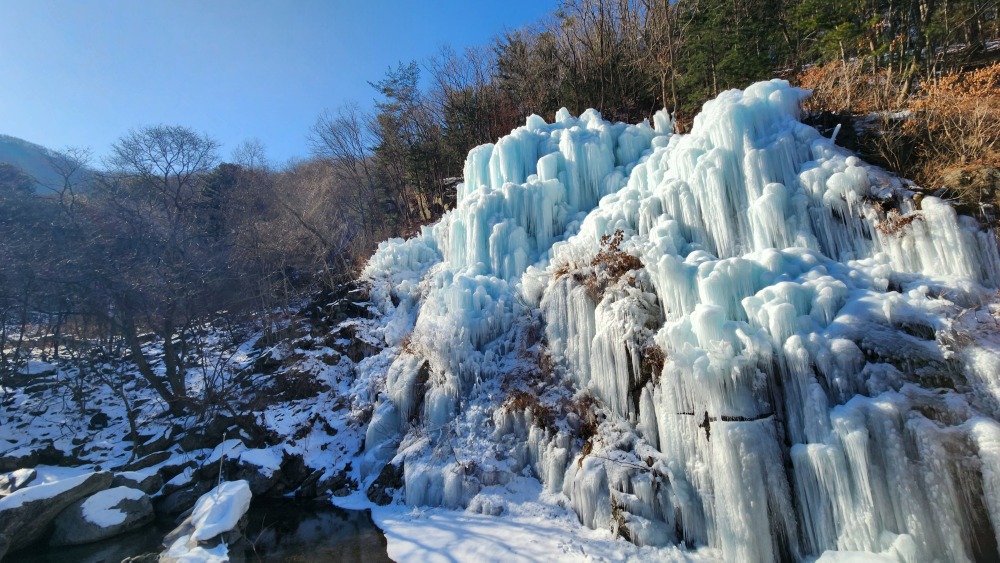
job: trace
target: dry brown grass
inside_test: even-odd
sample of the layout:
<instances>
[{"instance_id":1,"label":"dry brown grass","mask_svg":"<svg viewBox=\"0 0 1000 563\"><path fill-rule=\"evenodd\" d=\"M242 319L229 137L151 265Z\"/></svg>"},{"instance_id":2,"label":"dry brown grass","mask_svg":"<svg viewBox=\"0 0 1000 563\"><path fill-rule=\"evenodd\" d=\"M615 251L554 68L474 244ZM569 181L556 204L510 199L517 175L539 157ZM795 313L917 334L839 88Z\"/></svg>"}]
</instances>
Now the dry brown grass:
<instances>
[{"instance_id":1,"label":"dry brown grass","mask_svg":"<svg viewBox=\"0 0 1000 563\"><path fill-rule=\"evenodd\" d=\"M939 186L945 183L950 171L989 166L1000 167L1000 62L974 71L945 75L935 83L925 87L923 95L913 99L910 104L914 116L906 122L905 134L918 139L917 157L924 165L918 167L916 180L930 186ZM996 204L997 194L981 194L985 186L973 185L948 185L960 199L979 203L987 199Z\"/></svg>"},{"instance_id":2,"label":"dry brown grass","mask_svg":"<svg viewBox=\"0 0 1000 563\"><path fill-rule=\"evenodd\" d=\"M848 63L837 62L811 68L798 75L798 84L813 90L813 96L804 105L806 111L858 115L877 114L876 129L862 136L858 149L866 159L886 167L931 191L941 190L940 195L957 200L963 211L993 222L1000 204L1000 62L974 70L947 74L925 83L913 91L904 88L902 81L883 70L873 71L869 63L862 60ZM912 219L887 216L884 227L894 233L909 224Z\"/></svg>"},{"instance_id":3,"label":"dry brown grass","mask_svg":"<svg viewBox=\"0 0 1000 563\"><path fill-rule=\"evenodd\" d=\"M796 80L801 87L813 90L813 95L803 104L803 109L812 113L827 111L838 113L862 114L884 111L896 111L902 90L901 85L884 72L874 73L868 60L859 59L845 63L840 61L809 67L797 76Z\"/></svg>"}]
</instances>

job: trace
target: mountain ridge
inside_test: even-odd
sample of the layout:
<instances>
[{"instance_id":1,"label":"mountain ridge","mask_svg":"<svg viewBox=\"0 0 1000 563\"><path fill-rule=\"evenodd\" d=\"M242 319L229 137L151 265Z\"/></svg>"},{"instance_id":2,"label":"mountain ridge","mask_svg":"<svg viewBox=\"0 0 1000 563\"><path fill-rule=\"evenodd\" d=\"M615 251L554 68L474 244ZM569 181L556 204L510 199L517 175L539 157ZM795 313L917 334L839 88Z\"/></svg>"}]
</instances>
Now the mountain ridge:
<instances>
[{"instance_id":1,"label":"mountain ridge","mask_svg":"<svg viewBox=\"0 0 1000 563\"><path fill-rule=\"evenodd\" d=\"M67 156L60 152L15 136L0 133L0 163L12 164L20 169L34 180L36 192L40 194L55 193L63 186L64 179L53 166L53 161L58 163L60 158L64 164L69 162ZM73 173L71 180L78 182L84 179L83 175L78 171ZM85 167L86 172L90 174L90 169Z\"/></svg>"}]
</instances>

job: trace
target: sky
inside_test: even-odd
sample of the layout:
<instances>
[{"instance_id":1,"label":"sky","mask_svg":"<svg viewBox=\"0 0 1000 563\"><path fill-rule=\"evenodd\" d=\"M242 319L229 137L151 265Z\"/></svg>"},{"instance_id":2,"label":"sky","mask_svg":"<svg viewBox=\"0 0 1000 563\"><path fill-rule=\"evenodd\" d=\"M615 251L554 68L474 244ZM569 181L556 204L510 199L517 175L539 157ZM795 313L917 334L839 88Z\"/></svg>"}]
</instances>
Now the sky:
<instances>
[{"instance_id":1,"label":"sky","mask_svg":"<svg viewBox=\"0 0 1000 563\"><path fill-rule=\"evenodd\" d=\"M242 140L257 138L264 144L270 161L280 164L291 158L308 156L307 132L321 112L353 101L370 108L375 92L367 82L380 80L389 68L414 59L421 63L447 45L458 51L470 46L486 44L495 35L540 20L557 6L554 0L7 0L0 0L0 132L54 149L89 146L98 161L115 141L134 127L157 124L184 125L221 142L220 156L225 160Z\"/></svg>"}]
</instances>

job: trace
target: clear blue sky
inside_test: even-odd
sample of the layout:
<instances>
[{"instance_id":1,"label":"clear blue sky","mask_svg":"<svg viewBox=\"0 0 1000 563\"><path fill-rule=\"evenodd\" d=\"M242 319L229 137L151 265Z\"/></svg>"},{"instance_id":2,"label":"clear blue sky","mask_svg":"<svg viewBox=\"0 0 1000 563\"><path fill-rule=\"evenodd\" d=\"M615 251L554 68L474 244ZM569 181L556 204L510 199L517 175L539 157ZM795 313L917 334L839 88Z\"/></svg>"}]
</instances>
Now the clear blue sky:
<instances>
[{"instance_id":1,"label":"clear blue sky","mask_svg":"<svg viewBox=\"0 0 1000 563\"><path fill-rule=\"evenodd\" d=\"M221 142L223 159L244 139L255 137L263 142L272 161L281 163L290 157L308 155L306 134L320 112L353 100L370 107L374 92L367 82L380 80L391 65L414 59L421 63L447 43L457 50L484 43L497 34L538 20L554 8L557 0L102 0L0 0L0 132L56 149L72 146L91 147L98 156L132 127L162 123L184 125L209 134Z\"/></svg>"}]
</instances>

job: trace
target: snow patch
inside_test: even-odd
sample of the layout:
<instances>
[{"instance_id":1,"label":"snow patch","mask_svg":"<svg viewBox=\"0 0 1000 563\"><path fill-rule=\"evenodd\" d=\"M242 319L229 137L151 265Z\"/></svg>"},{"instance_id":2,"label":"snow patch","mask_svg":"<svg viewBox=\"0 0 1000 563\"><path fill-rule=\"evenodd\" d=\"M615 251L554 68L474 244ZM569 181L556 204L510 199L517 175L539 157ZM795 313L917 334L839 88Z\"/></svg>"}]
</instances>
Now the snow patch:
<instances>
[{"instance_id":1,"label":"snow patch","mask_svg":"<svg viewBox=\"0 0 1000 563\"><path fill-rule=\"evenodd\" d=\"M196 541L205 541L234 529L249 507L252 495L247 481L241 480L222 483L198 499L191 514L191 520L194 528L190 538Z\"/></svg>"},{"instance_id":2,"label":"snow patch","mask_svg":"<svg viewBox=\"0 0 1000 563\"><path fill-rule=\"evenodd\" d=\"M122 486L118 486L96 493L85 500L82 504L82 512L84 519L102 528L106 528L118 525L124 522L127 517L126 513L116 508L123 500L141 500L146 494L139 490Z\"/></svg>"}]
</instances>

